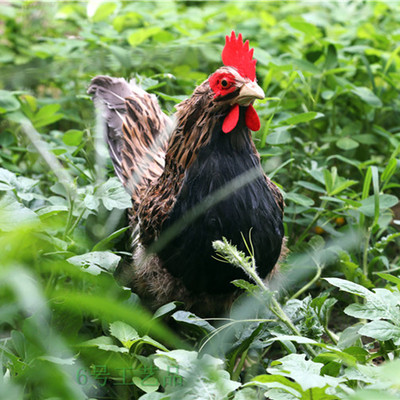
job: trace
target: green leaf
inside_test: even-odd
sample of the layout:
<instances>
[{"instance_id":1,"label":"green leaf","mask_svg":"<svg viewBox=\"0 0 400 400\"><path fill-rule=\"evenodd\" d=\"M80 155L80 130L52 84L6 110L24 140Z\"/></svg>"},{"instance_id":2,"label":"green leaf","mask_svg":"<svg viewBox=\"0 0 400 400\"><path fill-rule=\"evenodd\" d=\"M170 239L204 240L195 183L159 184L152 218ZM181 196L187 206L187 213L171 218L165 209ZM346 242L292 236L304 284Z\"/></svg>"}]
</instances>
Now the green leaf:
<instances>
[{"instance_id":1,"label":"green leaf","mask_svg":"<svg viewBox=\"0 0 400 400\"><path fill-rule=\"evenodd\" d=\"M379 107L383 106L381 101L369 88L365 87L357 87L350 91L356 95L366 103L374 107Z\"/></svg>"},{"instance_id":2,"label":"green leaf","mask_svg":"<svg viewBox=\"0 0 400 400\"><path fill-rule=\"evenodd\" d=\"M300 180L300 181L297 182L297 184L311 191L321 193L325 193L325 189L318 185L310 182Z\"/></svg>"},{"instance_id":3,"label":"green leaf","mask_svg":"<svg viewBox=\"0 0 400 400\"><path fill-rule=\"evenodd\" d=\"M340 138L336 143L337 147L344 150L351 150L357 148L359 145L359 143L352 139L348 137L342 137L344 138Z\"/></svg>"},{"instance_id":4,"label":"green leaf","mask_svg":"<svg viewBox=\"0 0 400 400\"><path fill-rule=\"evenodd\" d=\"M317 26L314 25L301 19L299 19L292 17L293 18L288 18L288 21L290 25L291 26L295 29L304 33L308 36L312 36L312 37L316 36L320 36L320 32Z\"/></svg>"},{"instance_id":5,"label":"green leaf","mask_svg":"<svg viewBox=\"0 0 400 400\"><path fill-rule=\"evenodd\" d=\"M171 313L171 312L176 310L178 305L182 304L182 303L175 301L174 302L170 302L160 307L155 311L153 315L153 319L160 318L161 318Z\"/></svg>"},{"instance_id":6,"label":"green leaf","mask_svg":"<svg viewBox=\"0 0 400 400\"><path fill-rule=\"evenodd\" d=\"M394 340L397 345L400 343L400 327L392 324L386 321L380 320L376 320L371 322L370 322L365 325L359 329L359 334L366 336L376 339L380 341Z\"/></svg>"},{"instance_id":7,"label":"green leaf","mask_svg":"<svg viewBox=\"0 0 400 400\"><path fill-rule=\"evenodd\" d=\"M117 321L110 324L110 334L119 340L123 345L129 349L130 347L130 343L135 340L140 339L140 337L135 329L133 328L129 325L125 323L120 321Z\"/></svg>"},{"instance_id":8,"label":"green leaf","mask_svg":"<svg viewBox=\"0 0 400 400\"><path fill-rule=\"evenodd\" d=\"M308 122L314 119L319 118L323 116L323 114L315 112L307 112L305 113L299 114L282 121L283 124L288 125L296 125L302 123Z\"/></svg>"},{"instance_id":9,"label":"green leaf","mask_svg":"<svg viewBox=\"0 0 400 400\"><path fill-rule=\"evenodd\" d=\"M328 385L335 386L339 384L340 380L336 378L328 376L321 376L320 373L323 364L310 361L305 359L305 354L291 354L271 363L271 367L266 370L272 374L281 375L286 377L292 379L300 385L303 391L306 391L312 388L323 388Z\"/></svg>"},{"instance_id":10,"label":"green leaf","mask_svg":"<svg viewBox=\"0 0 400 400\"><path fill-rule=\"evenodd\" d=\"M280 127L275 129L269 134L268 135L266 139L266 143L273 145L279 145L288 143L292 141L291 135L290 134L286 126L284 127Z\"/></svg>"},{"instance_id":11,"label":"green leaf","mask_svg":"<svg viewBox=\"0 0 400 400\"><path fill-rule=\"evenodd\" d=\"M391 158L388 163L383 172L381 176L381 181L384 182L390 180L397 168L397 161L395 158Z\"/></svg>"},{"instance_id":12,"label":"green leaf","mask_svg":"<svg viewBox=\"0 0 400 400\"><path fill-rule=\"evenodd\" d=\"M290 200L298 204L303 206L308 207L312 206L314 203L314 202L311 198L307 197L307 196L292 192L288 192L286 195L285 200Z\"/></svg>"},{"instance_id":13,"label":"green leaf","mask_svg":"<svg viewBox=\"0 0 400 400\"><path fill-rule=\"evenodd\" d=\"M129 44L133 47L135 47L146 41L148 39L162 31L163 30L159 27L154 26L152 27L136 29L133 33L129 35L128 40Z\"/></svg>"},{"instance_id":14,"label":"green leaf","mask_svg":"<svg viewBox=\"0 0 400 400\"><path fill-rule=\"evenodd\" d=\"M31 120L35 128L37 128L49 125L63 118L63 114L57 114L57 111L61 108L61 104L51 104L41 107L39 110L34 116L35 117Z\"/></svg>"},{"instance_id":15,"label":"green leaf","mask_svg":"<svg viewBox=\"0 0 400 400\"><path fill-rule=\"evenodd\" d=\"M327 281L332 285L333 285L339 288L344 291L364 297L372 296L372 292L360 285L350 281L338 278L323 278Z\"/></svg>"},{"instance_id":16,"label":"green leaf","mask_svg":"<svg viewBox=\"0 0 400 400\"><path fill-rule=\"evenodd\" d=\"M373 217L375 214L375 197L376 196L372 195L361 201L361 205L358 209L361 213L369 217ZM381 212L390 208L394 206L398 203L398 199L396 196L387 194L379 194L379 211Z\"/></svg>"},{"instance_id":17,"label":"green leaf","mask_svg":"<svg viewBox=\"0 0 400 400\"><path fill-rule=\"evenodd\" d=\"M376 288L365 297L367 301L363 304L359 304L357 303L349 305L344 311L347 315L350 315L356 318L362 318L374 320L379 319L386 319L396 321L400 324L400 310L397 305L400 304L400 293L396 292L390 292L388 289Z\"/></svg>"},{"instance_id":18,"label":"green leaf","mask_svg":"<svg viewBox=\"0 0 400 400\"><path fill-rule=\"evenodd\" d=\"M400 278L390 274L386 273L379 273L378 271L377 275L386 280L390 282L394 283L399 286L400 286Z\"/></svg>"},{"instance_id":19,"label":"green leaf","mask_svg":"<svg viewBox=\"0 0 400 400\"><path fill-rule=\"evenodd\" d=\"M174 320L186 326L195 332L205 335L213 332L215 329L210 323L205 320L199 318L194 314L190 312L186 311L176 311L172 316Z\"/></svg>"},{"instance_id":20,"label":"green leaf","mask_svg":"<svg viewBox=\"0 0 400 400\"><path fill-rule=\"evenodd\" d=\"M131 199L130 195L126 191L119 180L116 178L110 178L109 180L102 184L96 189L93 200L100 200L104 206L107 210L111 210L115 208L120 209L124 209L132 207ZM96 204L94 204L94 208L96 208Z\"/></svg>"},{"instance_id":21,"label":"green leaf","mask_svg":"<svg viewBox=\"0 0 400 400\"><path fill-rule=\"evenodd\" d=\"M66 260L71 264L81 267L86 271L94 275L98 275L104 271L109 272L113 272L117 267L121 258L121 257L114 254L110 252L105 252L96 251L80 255L71 257Z\"/></svg>"},{"instance_id":22,"label":"green leaf","mask_svg":"<svg viewBox=\"0 0 400 400\"><path fill-rule=\"evenodd\" d=\"M107 246L113 240L117 238L123 234L131 228L128 226L120 229L110 234L110 235L103 239L94 246L91 251L99 251L106 250Z\"/></svg>"},{"instance_id":23,"label":"green leaf","mask_svg":"<svg viewBox=\"0 0 400 400\"><path fill-rule=\"evenodd\" d=\"M5 194L0 200L0 230L2 231L9 232L22 225L35 223L39 223L39 218L33 211L19 203L15 197L10 194Z\"/></svg>"},{"instance_id":24,"label":"green leaf","mask_svg":"<svg viewBox=\"0 0 400 400\"><path fill-rule=\"evenodd\" d=\"M62 139L65 144L71 146L77 146L81 144L83 136L83 131L72 129L73 130L69 130L64 134Z\"/></svg>"},{"instance_id":25,"label":"green leaf","mask_svg":"<svg viewBox=\"0 0 400 400\"><path fill-rule=\"evenodd\" d=\"M0 114L12 111L14 111L20 108L20 104L19 102L12 93L12 92L4 90L0 90Z\"/></svg>"},{"instance_id":26,"label":"green leaf","mask_svg":"<svg viewBox=\"0 0 400 400\"><path fill-rule=\"evenodd\" d=\"M232 281L232 284L241 289L245 290L250 293L255 293L253 292L259 291L259 287L245 280L239 279L237 280Z\"/></svg>"},{"instance_id":27,"label":"green leaf","mask_svg":"<svg viewBox=\"0 0 400 400\"><path fill-rule=\"evenodd\" d=\"M103 3L98 6L93 16L92 17L93 22L97 22L105 20L109 15L113 14L117 6L117 4L113 2L106 2L108 3Z\"/></svg>"},{"instance_id":28,"label":"green leaf","mask_svg":"<svg viewBox=\"0 0 400 400\"><path fill-rule=\"evenodd\" d=\"M301 59L296 59L292 61L294 66L299 68L302 71L308 72L316 75L321 74L321 72L318 68L318 67L311 63L305 60Z\"/></svg>"}]
</instances>

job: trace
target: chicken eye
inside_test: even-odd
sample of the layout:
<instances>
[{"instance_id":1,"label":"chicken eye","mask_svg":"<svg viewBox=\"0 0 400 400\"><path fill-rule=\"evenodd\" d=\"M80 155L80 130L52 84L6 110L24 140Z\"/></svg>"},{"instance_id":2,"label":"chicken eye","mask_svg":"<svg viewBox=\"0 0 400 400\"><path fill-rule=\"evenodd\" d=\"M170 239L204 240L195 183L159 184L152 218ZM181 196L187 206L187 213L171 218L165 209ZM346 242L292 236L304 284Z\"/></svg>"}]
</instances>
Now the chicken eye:
<instances>
[{"instance_id":1,"label":"chicken eye","mask_svg":"<svg viewBox=\"0 0 400 400\"><path fill-rule=\"evenodd\" d=\"M227 87L229 83L228 82L224 77L221 81L221 86L225 88Z\"/></svg>"}]
</instances>

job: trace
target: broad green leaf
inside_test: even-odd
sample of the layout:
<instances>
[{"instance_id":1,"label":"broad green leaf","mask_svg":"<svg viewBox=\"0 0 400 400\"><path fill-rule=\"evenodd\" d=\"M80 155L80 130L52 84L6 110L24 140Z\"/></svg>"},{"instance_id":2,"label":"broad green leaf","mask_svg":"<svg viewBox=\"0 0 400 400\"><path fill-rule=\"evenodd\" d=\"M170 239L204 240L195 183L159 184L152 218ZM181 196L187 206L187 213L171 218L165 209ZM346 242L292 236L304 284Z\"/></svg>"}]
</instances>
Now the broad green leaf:
<instances>
[{"instance_id":1,"label":"broad green leaf","mask_svg":"<svg viewBox=\"0 0 400 400\"><path fill-rule=\"evenodd\" d=\"M176 311L172 316L173 319L178 322L187 326L196 332L205 335L215 331L215 328L207 321L199 318L194 314L190 312L186 311Z\"/></svg>"},{"instance_id":2,"label":"broad green leaf","mask_svg":"<svg viewBox=\"0 0 400 400\"><path fill-rule=\"evenodd\" d=\"M131 342L140 338L136 330L129 325L121 321L117 321L110 324L110 334L119 340L123 345L129 349L130 347L130 342Z\"/></svg>"},{"instance_id":3,"label":"broad green leaf","mask_svg":"<svg viewBox=\"0 0 400 400\"><path fill-rule=\"evenodd\" d=\"M299 68L302 72L303 71L318 75L322 72L318 69L318 67L306 60L300 59L294 59L293 62L294 66Z\"/></svg>"},{"instance_id":4,"label":"broad green leaf","mask_svg":"<svg viewBox=\"0 0 400 400\"><path fill-rule=\"evenodd\" d=\"M136 29L133 33L129 35L128 40L129 44L133 47L135 47L146 41L146 40L159 33L162 29L159 27L154 26L152 27Z\"/></svg>"},{"instance_id":5,"label":"broad green leaf","mask_svg":"<svg viewBox=\"0 0 400 400\"><path fill-rule=\"evenodd\" d=\"M182 303L175 301L174 302L170 302L160 307L154 312L153 319L160 318L161 318L171 313L171 312L176 310L178 305Z\"/></svg>"},{"instance_id":6,"label":"broad green leaf","mask_svg":"<svg viewBox=\"0 0 400 400\"><path fill-rule=\"evenodd\" d=\"M361 201L361 205L358 209L361 213L369 217L373 217L375 214L375 199L373 195ZM381 212L394 206L398 203L398 199L396 196L387 194L379 194L379 208L380 212Z\"/></svg>"},{"instance_id":7,"label":"broad green leaf","mask_svg":"<svg viewBox=\"0 0 400 400\"><path fill-rule=\"evenodd\" d=\"M20 108L20 104L19 102L11 92L4 90L0 90L0 114L12 111L14 111Z\"/></svg>"},{"instance_id":8,"label":"broad green leaf","mask_svg":"<svg viewBox=\"0 0 400 400\"><path fill-rule=\"evenodd\" d=\"M311 182L303 181L301 180L297 182L297 184L305 188L314 192L325 193L325 189L318 185Z\"/></svg>"},{"instance_id":9,"label":"broad green leaf","mask_svg":"<svg viewBox=\"0 0 400 400\"><path fill-rule=\"evenodd\" d=\"M367 297L372 295L373 293L364 287L358 284L343 279L337 278L323 278L331 284L339 288L344 291L364 297Z\"/></svg>"},{"instance_id":10,"label":"broad green leaf","mask_svg":"<svg viewBox=\"0 0 400 400\"><path fill-rule=\"evenodd\" d=\"M285 200L290 200L298 204L303 206L308 207L312 206L314 203L314 202L311 198L307 197L307 196L292 192L288 192L287 194L286 192L286 196Z\"/></svg>"},{"instance_id":11,"label":"broad green leaf","mask_svg":"<svg viewBox=\"0 0 400 400\"><path fill-rule=\"evenodd\" d=\"M365 325L359 329L359 333L366 336L376 339L380 341L394 340L395 343L400 344L400 327L392 324L386 321L380 320L376 320L371 322L370 322Z\"/></svg>"},{"instance_id":12,"label":"broad green leaf","mask_svg":"<svg viewBox=\"0 0 400 400\"><path fill-rule=\"evenodd\" d=\"M279 145L288 143L292 141L291 135L290 134L286 127L279 127L274 130L267 136L266 141L268 144L275 145Z\"/></svg>"},{"instance_id":13,"label":"broad green leaf","mask_svg":"<svg viewBox=\"0 0 400 400\"><path fill-rule=\"evenodd\" d=\"M343 311L347 314L357 318L362 318L374 320L379 319L386 319L395 321L400 324L400 309L397 307L400 303L400 293L396 292L392 292L386 289L379 288L375 288L373 293L369 294L366 298L366 302L362 304L355 303L350 305Z\"/></svg>"},{"instance_id":14,"label":"broad green leaf","mask_svg":"<svg viewBox=\"0 0 400 400\"><path fill-rule=\"evenodd\" d=\"M134 376L132 379L133 383L137 386L144 392L151 395L152 396L141 396L140 399L149 399L147 400L154 399L164 399L162 398L171 399L168 397L163 397L166 395L162 395L160 393L155 393L159 388L160 387L160 383L158 379L154 376L146 377L146 379L143 377ZM161 396L162 397L158 397L158 395L161 395Z\"/></svg>"},{"instance_id":15,"label":"broad green leaf","mask_svg":"<svg viewBox=\"0 0 400 400\"><path fill-rule=\"evenodd\" d=\"M64 134L62 139L65 144L71 146L76 146L80 145L83 137L83 131L72 129L73 130L69 130Z\"/></svg>"},{"instance_id":16,"label":"broad green leaf","mask_svg":"<svg viewBox=\"0 0 400 400\"><path fill-rule=\"evenodd\" d=\"M80 255L71 257L66 260L71 264L81 267L86 271L94 275L97 275L104 271L113 272L117 267L121 257L114 254L110 252L105 252L96 251Z\"/></svg>"},{"instance_id":17,"label":"broad green leaf","mask_svg":"<svg viewBox=\"0 0 400 400\"><path fill-rule=\"evenodd\" d=\"M57 111L59 111L62 105L58 104L49 104L40 108L38 112L34 115L32 122L35 128L37 128L49 125L63 118L63 114L57 114Z\"/></svg>"},{"instance_id":18,"label":"broad green leaf","mask_svg":"<svg viewBox=\"0 0 400 400\"><path fill-rule=\"evenodd\" d=\"M39 222L38 216L30 209L20 204L14 196L10 194L5 194L0 200L0 230L2 231L9 232L22 225L35 223Z\"/></svg>"},{"instance_id":19,"label":"broad green leaf","mask_svg":"<svg viewBox=\"0 0 400 400\"><path fill-rule=\"evenodd\" d=\"M323 116L323 114L315 112L307 112L305 113L299 114L282 121L285 125L296 125L300 123L303 123L308 122L314 119L319 118Z\"/></svg>"},{"instance_id":20,"label":"broad green leaf","mask_svg":"<svg viewBox=\"0 0 400 400\"><path fill-rule=\"evenodd\" d=\"M320 32L317 26L316 26L301 19L294 19L294 17L290 18L288 18L288 21L291 26L295 29L300 31L304 33L308 36L320 36Z\"/></svg>"},{"instance_id":21,"label":"broad green leaf","mask_svg":"<svg viewBox=\"0 0 400 400\"><path fill-rule=\"evenodd\" d=\"M105 20L109 15L113 14L117 6L118 5L114 2L107 2L99 5L96 10L93 16L92 17L93 22L97 22Z\"/></svg>"},{"instance_id":22,"label":"broad green leaf","mask_svg":"<svg viewBox=\"0 0 400 400\"><path fill-rule=\"evenodd\" d=\"M271 363L271 367L266 370L270 373L273 374L281 375L286 377L292 379L300 385L303 391L306 391L312 388L323 388L328 385L333 386L337 386L340 382L340 380L336 378L327 376L321 376L320 373L323 364L310 361L305 359L305 354L291 354Z\"/></svg>"},{"instance_id":23,"label":"broad green leaf","mask_svg":"<svg viewBox=\"0 0 400 400\"><path fill-rule=\"evenodd\" d=\"M366 103L374 107L379 107L383 106L381 101L369 88L365 87L357 87L350 91L360 98Z\"/></svg>"},{"instance_id":24,"label":"broad green leaf","mask_svg":"<svg viewBox=\"0 0 400 400\"><path fill-rule=\"evenodd\" d=\"M341 137L336 143L337 147L344 150L351 150L357 148L359 145L359 143L349 137Z\"/></svg>"},{"instance_id":25,"label":"broad green leaf","mask_svg":"<svg viewBox=\"0 0 400 400\"><path fill-rule=\"evenodd\" d=\"M109 180L99 186L96 190L94 196L93 202L93 207L96 208L97 204L95 204L97 200L101 201L107 210L111 210L115 208L120 209L125 209L131 207L132 205L130 196L123 187L120 181L116 178L110 178Z\"/></svg>"}]
</instances>

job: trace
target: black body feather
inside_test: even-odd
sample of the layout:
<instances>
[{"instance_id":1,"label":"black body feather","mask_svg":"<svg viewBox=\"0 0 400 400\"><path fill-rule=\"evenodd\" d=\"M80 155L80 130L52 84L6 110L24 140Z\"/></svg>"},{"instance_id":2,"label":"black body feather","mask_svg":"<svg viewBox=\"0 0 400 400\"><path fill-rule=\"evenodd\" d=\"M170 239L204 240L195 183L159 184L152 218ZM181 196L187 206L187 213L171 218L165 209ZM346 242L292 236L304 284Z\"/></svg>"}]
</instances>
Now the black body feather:
<instances>
[{"instance_id":1,"label":"black body feather","mask_svg":"<svg viewBox=\"0 0 400 400\"><path fill-rule=\"evenodd\" d=\"M248 240L250 231L259 275L263 278L273 269L280 255L284 233L281 212L261 170L260 161L254 150L249 132L244 123L244 108L241 106L239 122L235 130L227 134L222 132L222 118L215 126L210 142L200 150L196 159L186 172L183 184L173 208L162 228L162 233L182 218L185 218L185 214L211 193L227 184L233 179L253 168L260 168L260 176L240 188L224 200L212 207L190 224L177 236L168 243L158 254L164 266L173 276L181 278L187 289L195 293L228 293L236 289L230 282L236 279L248 279L242 270L214 259L215 252L212 247L212 241L225 237L240 249L248 254L240 233Z\"/></svg>"}]
</instances>

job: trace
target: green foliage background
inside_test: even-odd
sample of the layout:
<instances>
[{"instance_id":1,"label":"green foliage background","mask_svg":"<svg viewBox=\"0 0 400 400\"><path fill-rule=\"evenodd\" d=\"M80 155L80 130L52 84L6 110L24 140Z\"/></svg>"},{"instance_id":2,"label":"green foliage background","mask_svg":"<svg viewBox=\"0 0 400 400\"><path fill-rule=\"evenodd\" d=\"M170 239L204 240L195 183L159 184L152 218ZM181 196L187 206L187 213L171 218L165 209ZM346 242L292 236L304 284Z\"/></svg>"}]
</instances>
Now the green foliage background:
<instances>
[{"instance_id":1,"label":"green foliage background","mask_svg":"<svg viewBox=\"0 0 400 400\"><path fill-rule=\"evenodd\" d=\"M263 399L394 399L400 397L400 293L399 208L400 98L400 3L391 1L289 2L215 1L114 1L106 2L1 2L0 9L0 358L0 399ZM165 111L172 114L174 105L191 94L194 88L219 66L224 37L233 29L243 35L255 49L258 80L268 98L256 104L263 127L254 137L267 174L280 185L286 200L285 228L291 253L270 288L236 281L245 290L226 320L207 321L182 310L181 304L171 303L151 315L132 291L119 285L113 275L119 263L129 259L129 233L124 215L131 201L113 173L90 100L85 91L92 77L101 74L136 78L145 89L157 95ZM218 250L222 257L239 259L238 267L251 268L251 262L222 241Z\"/></svg>"}]
</instances>

